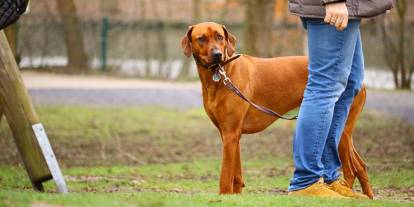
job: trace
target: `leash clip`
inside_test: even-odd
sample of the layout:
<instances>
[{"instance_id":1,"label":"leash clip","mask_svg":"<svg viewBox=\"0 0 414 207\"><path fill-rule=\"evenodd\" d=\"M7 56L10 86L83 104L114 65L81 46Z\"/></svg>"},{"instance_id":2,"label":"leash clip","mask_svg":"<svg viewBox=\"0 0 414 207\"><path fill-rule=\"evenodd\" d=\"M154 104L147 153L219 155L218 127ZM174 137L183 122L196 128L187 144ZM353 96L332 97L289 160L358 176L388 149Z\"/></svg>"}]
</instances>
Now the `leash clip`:
<instances>
[{"instance_id":1,"label":"leash clip","mask_svg":"<svg viewBox=\"0 0 414 207\"><path fill-rule=\"evenodd\" d=\"M225 78L223 80L226 84L226 82L230 82L230 79L228 78L224 69L221 65L222 64L218 64L219 68L218 72Z\"/></svg>"}]
</instances>

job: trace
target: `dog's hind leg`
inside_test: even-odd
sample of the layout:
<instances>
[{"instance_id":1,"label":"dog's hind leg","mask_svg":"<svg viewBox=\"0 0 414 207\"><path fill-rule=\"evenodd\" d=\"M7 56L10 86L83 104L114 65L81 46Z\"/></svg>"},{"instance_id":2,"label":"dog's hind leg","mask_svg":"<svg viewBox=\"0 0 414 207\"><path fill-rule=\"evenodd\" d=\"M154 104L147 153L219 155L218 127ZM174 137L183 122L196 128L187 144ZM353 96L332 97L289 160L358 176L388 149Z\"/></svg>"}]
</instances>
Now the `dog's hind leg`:
<instances>
[{"instance_id":1,"label":"dog's hind leg","mask_svg":"<svg viewBox=\"0 0 414 207\"><path fill-rule=\"evenodd\" d=\"M239 181L237 174L236 176L237 169L242 166L238 164L238 160L240 157L239 143L241 132L231 131L221 131L222 137L223 147L222 164L220 180L220 194L228 194L237 193L234 188L235 185L238 185L235 180ZM236 190L241 191L240 189L236 189ZM241 174L241 169L240 172Z\"/></svg>"},{"instance_id":2,"label":"dog's hind leg","mask_svg":"<svg viewBox=\"0 0 414 207\"><path fill-rule=\"evenodd\" d=\"M343 176L351 189L356 178L358 178L361 185L364 193L372 199L373 197L373 192L368 179L367 166L358 153L353 143L353 138L352 136L354 127L361 112L364 106L366 98L366 89L364 86L354 99L352 104L340 142L339 147L339 153L342 165Z\"/></svg>"}]
</instances>

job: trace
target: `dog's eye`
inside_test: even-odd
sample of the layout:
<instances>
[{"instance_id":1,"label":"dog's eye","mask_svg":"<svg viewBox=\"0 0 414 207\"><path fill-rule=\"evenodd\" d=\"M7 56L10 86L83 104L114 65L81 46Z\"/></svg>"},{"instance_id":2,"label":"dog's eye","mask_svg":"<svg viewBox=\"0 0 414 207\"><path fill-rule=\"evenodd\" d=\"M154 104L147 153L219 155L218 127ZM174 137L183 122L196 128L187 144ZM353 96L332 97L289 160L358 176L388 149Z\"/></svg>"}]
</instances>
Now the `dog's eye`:
<instances>
[{"instance_id":1,"label":"dog's eye","mask_svg":"<svg viewBox=\"0 0 414 207\"><path fill-rule=\"evenodd\" d=\"M221 41L222 40L225 38L223 36L218 34L217 36L217 40Z\"/></svg>"},{"instance_id":2,"label":"dog's eye","mask_svg":"<svg viewBox=\"0 0 414 207\"><path fill-rule=\"evenodd\" d=\"M206 39L203 35L202 37L197 38L197 41L201 43L203 43L207 40Z\"/></svg>"}]
</instances>

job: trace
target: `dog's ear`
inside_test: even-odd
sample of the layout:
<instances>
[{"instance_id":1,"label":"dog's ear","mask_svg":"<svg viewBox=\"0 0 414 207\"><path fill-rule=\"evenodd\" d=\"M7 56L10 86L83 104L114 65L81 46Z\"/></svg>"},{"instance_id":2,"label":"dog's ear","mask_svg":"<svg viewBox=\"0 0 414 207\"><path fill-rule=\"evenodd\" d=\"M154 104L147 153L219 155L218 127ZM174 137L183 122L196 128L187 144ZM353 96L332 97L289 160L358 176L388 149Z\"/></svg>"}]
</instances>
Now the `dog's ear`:
<instances>
[{"instance_id":1,"label":"dog's ear","mask_svg":"<svg viewBox=\"0 0 414 207\"><path fill-rule=\"evenodd\" d=\"M186 35L183 36L181 40L181 45L184 53L187 57L191 57L190 56L192 52L191 43L191 35L193 28L193 26L190 26L187 31Z\"/></svg>"},{"instance_id":2,"label":"dog's ear","mask_svg":"<svg viewBox=\"0 0 414 207\"><path fill-rule=\"evenodd\" d=\"M235 50L236 42L236 37L232 34L229 32L228 31L224 25L222 25L223 31L224 29L225 36L227 43L227 53L230 57L234 54Z\"/></svg>"}]
</instances>

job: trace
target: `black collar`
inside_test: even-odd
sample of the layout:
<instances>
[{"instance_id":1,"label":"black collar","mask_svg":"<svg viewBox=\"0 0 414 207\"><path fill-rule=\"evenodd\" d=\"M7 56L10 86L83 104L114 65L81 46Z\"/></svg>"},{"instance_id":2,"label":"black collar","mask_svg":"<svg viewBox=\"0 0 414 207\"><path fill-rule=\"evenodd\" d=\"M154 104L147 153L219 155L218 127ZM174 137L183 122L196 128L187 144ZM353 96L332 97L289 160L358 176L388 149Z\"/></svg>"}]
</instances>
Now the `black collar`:
<instances>
[{"instance_id":1,"label":"black collar","mask_svg":"<svg viewBox=\"0 0 414 207\"><path fill-rule=\"evenodd\" d=\"M227 60L222 61L221 63L205 64L194 54L193 53L194 60L195 58L196 63L200 65L208 70L214 70L218 68L219 66L223 67L229 63L233 61L241 56L241 54L238 54L234 56Z\"/></svg>"}]
</instances>

